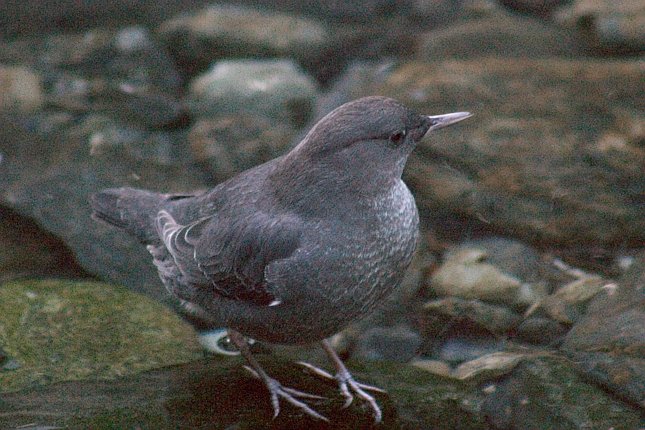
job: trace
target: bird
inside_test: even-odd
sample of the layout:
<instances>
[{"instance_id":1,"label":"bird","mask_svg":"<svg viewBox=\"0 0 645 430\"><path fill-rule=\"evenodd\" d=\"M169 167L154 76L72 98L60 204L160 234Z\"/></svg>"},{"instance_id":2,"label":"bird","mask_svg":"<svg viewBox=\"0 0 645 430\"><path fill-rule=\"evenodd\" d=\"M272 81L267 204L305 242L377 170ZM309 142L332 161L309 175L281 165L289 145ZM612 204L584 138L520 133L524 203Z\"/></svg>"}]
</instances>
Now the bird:
<instances>
[{"instance_id":1,"label":"bird","mask_svg":"<svg viewBox=\"0 0 645 430\"><path fill-rule=\"evenodd\" d=\"M333 110L316 123L299 143L285 154L242 172L207 191L193 194L167 194L127 187L107 189L90 196L93 218L120 228L146 245L165 288L191 311L204 318L225 322L231 340L246 361L247 367L267 388L275 418L280 412L280 401L289 403L316 420L329 420L305 402L321 397L285 386L264 370L249 348L249 339L278 344L305 344L319 342L335 368L335 375L306 363L302 363L322 378L335 379L348 407L356 396L369 405L375 422L382 421L382 412L371 392L380 392L379 388L356 381L332 347L329 338L352 322L369 313L399 285L412 259L419 237L419 215L413 195L401 178L408 156L427 133L455 124L471 116L468 111L437 115L421 115L390 97L370 96L348 102Z\"/></svg>"}]
</instances>

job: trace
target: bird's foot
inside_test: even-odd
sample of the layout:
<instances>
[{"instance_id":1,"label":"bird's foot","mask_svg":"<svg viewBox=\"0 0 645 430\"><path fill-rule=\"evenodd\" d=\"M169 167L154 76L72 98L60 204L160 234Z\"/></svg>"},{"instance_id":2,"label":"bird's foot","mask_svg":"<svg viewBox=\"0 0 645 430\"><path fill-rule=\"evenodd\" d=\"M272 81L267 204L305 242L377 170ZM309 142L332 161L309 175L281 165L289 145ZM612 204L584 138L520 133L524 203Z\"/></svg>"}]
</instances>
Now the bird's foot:
<instances>
[{"instance_id":1,"label":"bird's foot","mask_svg":"<svg viewBox=\"0 0 645 430\"><path fill-rule=\"evenodd\" d=\"M297 362L317 375L325 379L337 381L341 393L345 399L345 403L343 407L346 408L350 406L354 399L354 395L368 403L371 407L375 422L381 422L382 418L382 412L374 397L366 391L371 391L381 393L386 393L385 391L377 387L357 382L344 365L339 369L335 376L322 369L305 362Z\"/></svg>"},{"instance_id":2,"label":"bird's foot","mask_svg":"<svg viewBox=\"0 0 645 430\"><path fill-rule=\"evenodd\" d=\"M263 380L270 394L271 403L274 411L274 419L280 414L280 398L301 410L308 415L316 419L328 422L328 419L314 410L305 403L297 399L299 398L306 399L312 399L321 400L326 398L324 397L315 395L284 386L278 381L270 377L262 378L254 369L249 366L244 366L244 368L254 375L257 378Z\"/></svg>"}]
</instances>

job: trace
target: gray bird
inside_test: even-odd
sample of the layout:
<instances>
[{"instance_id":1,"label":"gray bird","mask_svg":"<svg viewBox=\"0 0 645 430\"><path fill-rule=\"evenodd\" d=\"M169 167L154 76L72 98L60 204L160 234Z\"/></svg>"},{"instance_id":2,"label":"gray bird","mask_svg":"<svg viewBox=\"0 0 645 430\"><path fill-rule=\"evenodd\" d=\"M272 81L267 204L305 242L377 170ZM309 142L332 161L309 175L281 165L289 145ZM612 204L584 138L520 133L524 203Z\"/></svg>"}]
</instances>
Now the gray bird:
<instances>
[{"instance_id":1,"label":"gray bird","mask_svg":"<svg viewBox=\"0 0 645 430\"><path fill-rule=\"evenodd\" d=\"M348 406L356 395L370 404L375 420L380 422L382 413L370 391L380 391L375 387L356 382L326 339L353 321L369 312L398 286L412 258L418 239L418 214L414 199L401 177L408 156L427 132L451 125L470 116L467 112L430 116L419 115L393 99L374 96L347 103L334 110L317 123L297 146L286 154L241 173L203 194L189 195L162 194L133 188L108 189L91 196L93 216L124 230L146 244L166 288L191 310L204 317L226 322L230 338L239 349L255 375L263 381L269 391L275 416L279 414L281 398L313 417L327 420L301 400L319 397L284 386L266 373L252 355L245 337L273 343L296 344L319 341L335 366L336 376L307 364L319 376L336 379Z\"/></svg>"}]
</instances>

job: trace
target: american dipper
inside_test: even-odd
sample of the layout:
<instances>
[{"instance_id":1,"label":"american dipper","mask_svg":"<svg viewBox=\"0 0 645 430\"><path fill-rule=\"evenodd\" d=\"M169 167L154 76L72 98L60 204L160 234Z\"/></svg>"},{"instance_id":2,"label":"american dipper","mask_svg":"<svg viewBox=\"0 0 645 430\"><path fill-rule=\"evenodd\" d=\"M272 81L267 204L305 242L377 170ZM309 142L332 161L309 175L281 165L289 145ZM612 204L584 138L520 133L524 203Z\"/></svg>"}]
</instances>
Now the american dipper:
<instances>
[{"instance_id":1,"label":"american dipper","mask_svg":"<svg viewBox=\"0 0 645 430\"><path fill-rule=\"evenodd\" d=\"M319 376L336 379L348 406L355 395L369 403L376 421L381 421L382 413L373 396L367 392L378 388L356 382L326 339L354 320L368 313L399 284L412 258L418 238L418 214L414 199L401 177L408 156L427 131L440 129L469 117L467 112L430 116L419 115L393 99L373 96L347 103L334 110L317 123L297 146L286 154L241 173L203 194L187 195L162 194L133 188L107 189L91 197L94 217L119 227L146 244L166 288L191 310L204 317L226 322L230 338L239 349L255 375L263 381L269 391L275 417L280 411L280 398L318 419L327 420L299 399L320 398L282 385L266 373L250 352L245 336L268 342L294 344L320 341L336 370L336 376L307 364Z\"/></svg>"}]
</instances>

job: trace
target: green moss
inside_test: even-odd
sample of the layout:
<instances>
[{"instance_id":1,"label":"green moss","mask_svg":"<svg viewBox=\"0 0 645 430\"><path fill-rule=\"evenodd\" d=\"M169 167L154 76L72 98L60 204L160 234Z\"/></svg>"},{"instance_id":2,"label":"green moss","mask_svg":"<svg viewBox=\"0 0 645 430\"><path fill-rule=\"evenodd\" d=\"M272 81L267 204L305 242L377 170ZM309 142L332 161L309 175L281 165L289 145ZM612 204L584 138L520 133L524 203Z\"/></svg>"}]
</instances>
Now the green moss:
<instances>
[{"instance_id":1,"label":"green moss","mask_svg":"<svg viewBox=\"0 0 645 430\"><path fill-rule=\"evenodd\" d=\"M200 357L200 348L189 325L180 320L174 313L156 302L123 288L101 283L52 280L13 282L0 286L0 345L20 367L14 370L0 370L0 392L12 391L32 385L88 378L112 378L166 365L185 362Z\"/></svg>"}]
</instances>

